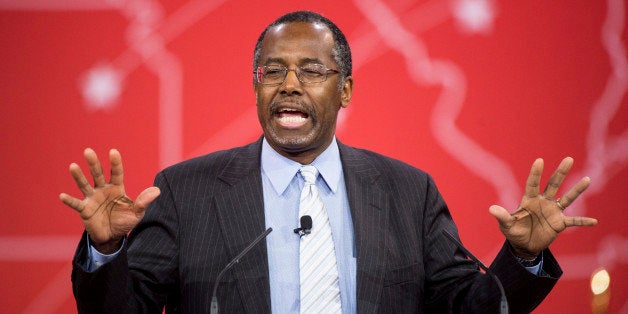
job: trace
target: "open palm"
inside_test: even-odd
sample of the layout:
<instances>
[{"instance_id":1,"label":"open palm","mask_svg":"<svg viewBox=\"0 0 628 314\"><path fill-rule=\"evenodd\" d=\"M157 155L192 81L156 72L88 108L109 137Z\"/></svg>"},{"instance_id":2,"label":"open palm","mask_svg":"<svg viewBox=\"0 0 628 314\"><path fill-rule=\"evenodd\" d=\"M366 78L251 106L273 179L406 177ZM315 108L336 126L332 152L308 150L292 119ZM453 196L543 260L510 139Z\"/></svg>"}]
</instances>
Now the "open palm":
<instances>
[{"instance_id":1,"label":"open palm","mask_svg":"<svg viewBox=\"0 0 628 314\"><path fill-rule=\"evenodd\" d=\"M84 156L87 162L94 181L94 187L88 182L80 167L75 163L70 164L70 173L84 196L82 200L71 196L65 193L60 194L61 201L78 212L87 231L95 247L100 251L104 253L117 245L120 241L142 218L146 208L160 193L159 189L155 187L150 187L142 191L135 202L126 195L123 182L123 168L120 153L113 148L110 152L109 157L111 164L111 174L110 181L106 182L100 162L96 154L92 149L88 148L84 151Z\"/></svg>"},{"instance_id":2,"label":"open palm","mask_svg":"<svg viewBox=\"0 0 628 314\"><path fill-rule=\"evenodd\" d=\"M537 159L533 164L526 183L525 192L519 207L512 215L503 207L496 205L491 206L489 211L498 220L500 229L514 249L516 255L522 258L531 259L537 256L542 250L546 249L565 228L575 226L594 226L598 220L587 217L575 217L565 215L563 211L583 192L588 188L591 180L587 177L583 178L565 194L557 200L554 199L559 188L573 164L573 159L567 156L561 163L549 179L545 189L542 194L539 189L541 176L543 169L543 159Z\"/></svg>"}]
</instances>

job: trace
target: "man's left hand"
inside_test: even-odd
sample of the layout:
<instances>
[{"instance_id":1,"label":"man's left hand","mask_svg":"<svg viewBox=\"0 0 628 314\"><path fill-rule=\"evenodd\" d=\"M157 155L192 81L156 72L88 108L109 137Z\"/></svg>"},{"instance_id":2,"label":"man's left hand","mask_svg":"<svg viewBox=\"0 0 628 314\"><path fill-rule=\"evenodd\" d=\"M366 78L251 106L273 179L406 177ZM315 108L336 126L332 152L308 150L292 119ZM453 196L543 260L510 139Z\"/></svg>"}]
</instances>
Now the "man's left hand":
<instances>
[{"instance_id":1,"label":"man's left hand","mask_svg":"<svg viewBox=\"0 0 628 314\"><path fill-rule=\"evenodd\" d=\"M568 227L577 226L593 226L598 223L595 218L584 217L566 216L563 211L583 192L590 186L590 178L584 177L566 193L558 199L554 199L557 192L573 164L573 159L567 156L560 164L550 178L544 191L540 193L540 180L543 169L543 159L537 159L533 164L526 183L525 192L519 207L512 215L503 207L496 205L490 207L489 212L498 220L500 229L512 247L516 256L526 259L533 259L551 244L558 234Z\"/></svg>"}]
</instances>

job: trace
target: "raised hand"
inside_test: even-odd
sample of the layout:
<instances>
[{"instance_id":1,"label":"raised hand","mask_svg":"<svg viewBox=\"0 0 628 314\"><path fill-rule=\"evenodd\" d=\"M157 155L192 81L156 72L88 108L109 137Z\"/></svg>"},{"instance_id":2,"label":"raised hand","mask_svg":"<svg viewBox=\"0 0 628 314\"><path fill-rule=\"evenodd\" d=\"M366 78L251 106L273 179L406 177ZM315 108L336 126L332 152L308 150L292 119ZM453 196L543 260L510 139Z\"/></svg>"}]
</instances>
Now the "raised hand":
<instances>
[{"instance_id":1,"label":"raised hand","mask_svg":"<svg viewBox=\"0 0 628 314\"><path fill-rule=\"evenodd\" d=\"M78 212L95 248L102 253L111 253L118 248L123 237L141 220L148 205L159 196L160 190L156 187L150 187L141 192L135 202L126 195L124 190L122 161L120 153L114 149L110 150L109 155L111 166L111 174L110 181L106 182L100 162L95 152L88 147L84 152L84 156L87 162L94 182L94 187L89 183L80 167L76 163L72 163L69 168L71 175L85 198L81 200L62 192L59 196L62 202Z\"/></svg>"},{"instance_id":2,"label":"raised hand","mask_svg":"<svg viewBox=\"0 0 628 314\"><path fill-rule=\"evenodd\" d=\"M519 207L512 215L503 207L496 205L490 207L489 212L498 220L500 229L514 249L514 253L519 257L527 259L532 259L551 244L558 234L568 227L577 226L592 226L597 224L597 220L589 217L580 217L566 216L563 211L583 192L587 189L590 183L590 178L584 177L560 198L555 199L558 190L573 164L573 159L567 156L560 164L550 178L546 187L541 195L539 188L541 175L543 170L543 159L537 159L533 164L526 183L525 192Z\"/></svg>"}]
</instances>

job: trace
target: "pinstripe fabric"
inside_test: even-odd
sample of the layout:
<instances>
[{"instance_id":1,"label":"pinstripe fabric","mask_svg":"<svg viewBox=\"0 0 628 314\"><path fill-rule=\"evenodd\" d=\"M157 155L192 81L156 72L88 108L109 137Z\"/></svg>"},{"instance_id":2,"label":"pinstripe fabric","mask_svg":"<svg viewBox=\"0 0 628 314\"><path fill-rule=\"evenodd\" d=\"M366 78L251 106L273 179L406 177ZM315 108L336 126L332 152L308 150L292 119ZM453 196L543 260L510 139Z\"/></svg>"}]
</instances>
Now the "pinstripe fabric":
<instances>
[{"instance_id":1,"label":"pinstripe fabric","mask_svg":"<svg viewBox=\"0 0 628 314\"><path fill-rule=\"evenodd\" d=\"M208 313L211 290L218 272L251 241L265 229L260 161L261 140L253 144L196 158L168 168L157 175L155 183L162 191L161 196L151 205L142 221L130 235L127 248L116 258L93 273L87 273L81 267L86 254L84 238L77 249L72 276L74 293L80 313L159 313L165 303L169 312ZM493 281L480 273L442 234L442 229L458 234L448 210L430 177L423 172L406 164L368 151L351 148L339 143L347 192L354 226L357 261L357 307L359 313L497 312L498 290ZM221 279L218 297L222 311L226 313L271 313L266 247L263 241ZM505 245L491 266L504 283L512 313L529 312L541 301L554 284L561 271L549 251L545 252L544 271L554 277L536 278L517 263Z\"/></svg>"}]
</instances>

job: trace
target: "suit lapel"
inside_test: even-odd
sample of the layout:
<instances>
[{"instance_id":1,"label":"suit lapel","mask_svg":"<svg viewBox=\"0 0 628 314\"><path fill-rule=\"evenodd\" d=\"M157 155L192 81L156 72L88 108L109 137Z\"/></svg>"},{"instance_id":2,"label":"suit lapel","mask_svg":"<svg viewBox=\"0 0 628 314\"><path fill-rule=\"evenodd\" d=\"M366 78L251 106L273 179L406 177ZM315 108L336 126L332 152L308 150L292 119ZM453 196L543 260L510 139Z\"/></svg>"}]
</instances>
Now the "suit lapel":
<instances>
[{"instance_id":1,"label":"suit lapel","mask_svg":"<svg viewBox=\"0 0 628 314\"><path fill-rule=\"evenodd\" d=\"M354 228L357 253L357 313L376 313L382 291L386 256L385 232L388 227L388 213L389 203L385 192L380 185L378 181L380 174L376 168L370 163L366 155L361 153L357 150L339 143L340 152L349 202Z\"/></svg>"},{"instance_id":2,"label":"suit lapel","mask_svg":"<svg viewBox=\"0 0 628 314\"><path fill-rule=\"evenodd\" d=\"M265 230L265 223L260 164L261 139L253 144L234 150L230 160L219 176L224 183L224 187L216 194L215 199L222 233L230 256L235 257L260 234ZM237 282L236 284L246 312L253 313L261 313L270 312L270 293L266 242L262 241L235 265L231 270Z\"/></svg>"},{"instance_id":3,"label":"suit lapel","mask_svg":"<svg viewBox=\"0 0 628 314\"><path fill-rule=\"evenodd\" d=\"M339 142L340 152L350 208L354 227L357 256L357 309L359 313L376 313L383 286L386 253L385 232L388 227L388 213L389 203L385 192L378 182L380 174L364 154ZM215 197L221 230L230 255L235 256L239 253L254 239L265 230L263 195L260 167L261 139L253 144L234 150L230 160L218 177L226 184ZM232 269L242 301L247 312L252 313L270 313L270 292L266 243L262 241Z\"/></svg>"}]
</instances>

